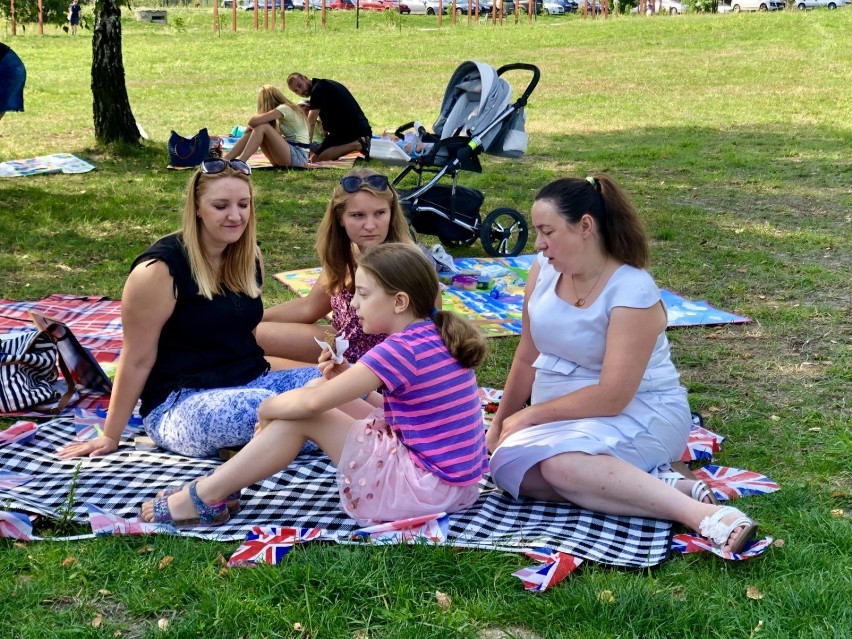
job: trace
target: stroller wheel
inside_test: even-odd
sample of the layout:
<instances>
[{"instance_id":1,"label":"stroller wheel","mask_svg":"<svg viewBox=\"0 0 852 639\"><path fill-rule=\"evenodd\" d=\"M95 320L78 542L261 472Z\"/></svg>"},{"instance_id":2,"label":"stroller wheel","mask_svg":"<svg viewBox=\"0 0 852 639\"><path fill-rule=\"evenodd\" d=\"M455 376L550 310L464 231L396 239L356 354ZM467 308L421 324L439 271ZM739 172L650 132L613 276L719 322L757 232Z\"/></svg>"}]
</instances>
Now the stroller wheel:
<instances>
[{"instance_id":1,"label":"stroller wheel","mask_svg":"<svg viewBox=\"0 0 852 639\"><path fill-rule=\"evenodd\" d=\"M521 213L511 208L498 208L487 215L480 229L480 236L483 247L488 254L493 257L516 256L522 252L528 239L528 228L526 220Z\"/></svg>"}]
</instances>

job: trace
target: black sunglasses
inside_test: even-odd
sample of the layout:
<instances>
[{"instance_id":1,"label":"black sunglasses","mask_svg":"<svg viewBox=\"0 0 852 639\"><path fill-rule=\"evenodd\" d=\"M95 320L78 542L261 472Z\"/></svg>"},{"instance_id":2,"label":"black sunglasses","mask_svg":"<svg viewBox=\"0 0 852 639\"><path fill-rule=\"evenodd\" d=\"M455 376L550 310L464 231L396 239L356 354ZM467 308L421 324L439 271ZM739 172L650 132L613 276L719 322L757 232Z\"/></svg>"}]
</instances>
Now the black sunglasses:
<instances>
[{"instance_id":1,"label":"black sunglasses","mask_svg":"<svg viewBox=\"0 0 852 639\"><path fill-rule=\"evenodd\" d=\"M355 193L360 190L361 186L365 184L377 190L382 191L388 189L389 185L388 177L377 174L364 177L358 176L349 176L342 178L339 182L345 192L350 193Z\"/></svg>"},{"instance_id":2,"label":"black sunglasses","mask_svg":"<svg viewBox=\"0 0 852 639\"><path fill-rule=\"evenodd\" d=\"M250 166L246 162L239 160L230 160L215 158L202 161L200 165L202 173L209 174L217 174L223 172L229 166L235 171L244 175L251 175L252 171Z\"/></svg>"}]
</instances>

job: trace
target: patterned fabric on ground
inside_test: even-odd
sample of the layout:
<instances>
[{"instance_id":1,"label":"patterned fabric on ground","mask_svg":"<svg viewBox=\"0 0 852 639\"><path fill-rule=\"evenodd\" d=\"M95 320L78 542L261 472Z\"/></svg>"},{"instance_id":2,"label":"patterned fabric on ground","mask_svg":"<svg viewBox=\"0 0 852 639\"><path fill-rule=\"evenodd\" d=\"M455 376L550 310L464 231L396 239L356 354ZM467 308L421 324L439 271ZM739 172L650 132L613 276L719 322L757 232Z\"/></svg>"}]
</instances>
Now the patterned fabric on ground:
<instances>
[{"instance_id":1,"label":"patterned fabric on ground","mask_svg":"<svg viewBox=\"0 0 852 639\"><path fill-rule=\"evenodd\" d=\"M9 489L0 489L0 500L12 510L22 510L54 517L65 501L76 466L81 465L76 491L75 522L88 522L87 502L107 512L124 517L135 517L142 501L152 498L159 489L189 481L214 468L219 461L193 459L162 453L137 451L124 442L117 453L107 457L61 460L53 455L57 448L73 439L74 429L71 420L57 420L41 426L35 440L29 444L15 443L5 447L0 471L36 476L29 483ZM659 564L669 557L672 533L671 522L638 518L604 516L564 504L531 501L515 502L485 479L481 485L483 492L472 508L451 516L448 542L454 546L517 551L544 545L584 559L617 566L640 568ZM322 453L302 454L290 468L243 491L242 510L222 527L182 531L183 535L230 541L243 539L251 526L319 527L328 531L328 537L341 542L347 542L358 526L340 510L334 467Z\"/></svg>"},{"instance_id":2,"label":"patterned fabric on ground","mask_svg":"<svg viewBox=\"0 0 852 639\"><path fill-rule=\"evenodd\" d=\"M60 153L46 156L0 162L0 178L22 177L31 175L65 173L70 174L84 173L94 170L95 166L69 153Z\"/></svg>"},{"instance_id":3,"label":"patterned fabric on ground","mask_svg":"<svg viewBox=\"0 0 852 639\"><path fill-rule=\"evenodd\" d=\"M443 309L453 311L473 321L490 337L520 335L523 294L527 275L535 255L524 255L513 258L457 258L453 261L458 269L471 269L494 276L494 282L501 280L506 282L506 288L495 298L490 295L490 290L463 290L453 287L446 288L442 295ZM749 323L750 319L719 310L711 306L705 301L691 301L666 290L661 290L662 297L668 312L668 326L674 327L736 323ZM320 268L312 268L276 273L273 277L300 296L306 296L319 275Z\"/></svg>"},{"instance_id":4,"label":"patterned fabric on ground","mask_svg":"<svg viewBox=\"0 0 852 639\"><path fill-rule=\"evenodd\" d=\"M120 302L102 297L93 297L55 294L38 301L17 301L0 299L0 334L34 327L30 312L61 321L70 328L82 346L90 350L95 358L110 375L109 370L120 354L123 338L121 323ZM108 400L106 396L81 388L79 402L73 402L62 414L73 414L74 408L93 409ZM44 416L44 414L25 410L7 416Z\"/></svg>"}]
</instances>

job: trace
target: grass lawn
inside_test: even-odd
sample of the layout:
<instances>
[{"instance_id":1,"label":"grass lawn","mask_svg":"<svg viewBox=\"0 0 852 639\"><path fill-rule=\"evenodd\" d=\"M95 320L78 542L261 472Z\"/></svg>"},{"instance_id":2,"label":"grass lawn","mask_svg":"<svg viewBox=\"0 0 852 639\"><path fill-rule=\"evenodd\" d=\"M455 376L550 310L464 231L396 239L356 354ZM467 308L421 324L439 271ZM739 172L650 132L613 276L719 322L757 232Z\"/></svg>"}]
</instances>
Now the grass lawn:
<instances>
[{"instance_id":1,"label":"grass lawn","mask_svg":"<svg viewBox=\"0 0 852 639\"><path fill-rule=\"evenodd\" d=\"M152 138L137 151L123 154L93 145L90 84L91 34L3 35L28 65L25 114L9 113L0 123L0 160L71 151L98 165L96 172L73 176L44 176L0 181L0 297L35 299L54 292L118 296L131 259L155 238L176 228L187 174L165 170L170 129L189 135L203 126L221 135L250 117L260 83L283 84L290 70L341 80L354 92L378 132L413 119L433 122L452 71L466 58L498 65L522 60L540 65L543 78L528 107L529 155L514 161L484 157L482 175L465 175L462 183L486 193L485 212L504 205L528 212L534 192L553 177L608 170L636 201L653 238L652 271L661 286L753 318L751 325L670 330L673 352L694 407L706 416L709 428L729 437L719 463L764 472L783 486L781 492L739 503L783 544L749 563L728 563L705 555L678 557L645 574L585 565L564 583L543 595L526 594L511 572L530 563L524 556L476 551L421 548L357 549L316 544L292 551L282 567L224 571L218 560L237 546L166 537L25 544L0 541L0 637L401 637L638 637L847 638L852 636L852 491L850 410L852 357L852 46L852 7L841 10L597 20L540 18L535 25L435 25L435 18L363 15L357 33L352 15L330 15L327 32L300 14L288 14L286 32L254 32L243 14L238 32L212 32L210 10L169 9L169 28L123 20L127 87L135 116ZM312 237L340 170L255 173L261 238L269 272L315 265ZM479 373L481 384L502 386L517 340L500 339ZM267 304L288 298L282 287L268 284ZM437 605L436 590L453 598L448 612ZM465 254L483 255L478 242Z\"/></svg>"}]
</instances>

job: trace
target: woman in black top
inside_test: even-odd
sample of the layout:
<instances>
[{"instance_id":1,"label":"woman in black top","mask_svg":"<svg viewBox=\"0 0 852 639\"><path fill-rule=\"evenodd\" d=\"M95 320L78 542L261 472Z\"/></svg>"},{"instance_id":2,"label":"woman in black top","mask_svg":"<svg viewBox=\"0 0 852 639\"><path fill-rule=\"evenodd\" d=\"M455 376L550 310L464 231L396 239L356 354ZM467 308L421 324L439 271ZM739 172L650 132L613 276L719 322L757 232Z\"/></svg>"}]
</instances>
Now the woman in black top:
<instances>
[{"instance_id":1,"label":"woman in black top","mask_svg":"<svg viewBox=\"0 0 852 639\"><path fill-rule=\"evenodd\" d=\"M114 452L138 398L142 400L141 412L146 430L158 446L180 454L197 457L214 456L219 448L243 445L251 439L259 405L266 398L299 386L320 375L316 366L271 372L253 335L263 313L261 298L262 262L256 239L256 221L249 166L240 161L206 160L190 180L181 231L158 240L135 260L122 295L122 318L124 343L102 438L69 444L60 453L60 457L97 456Z\"/></svg>"}]
</instances>

